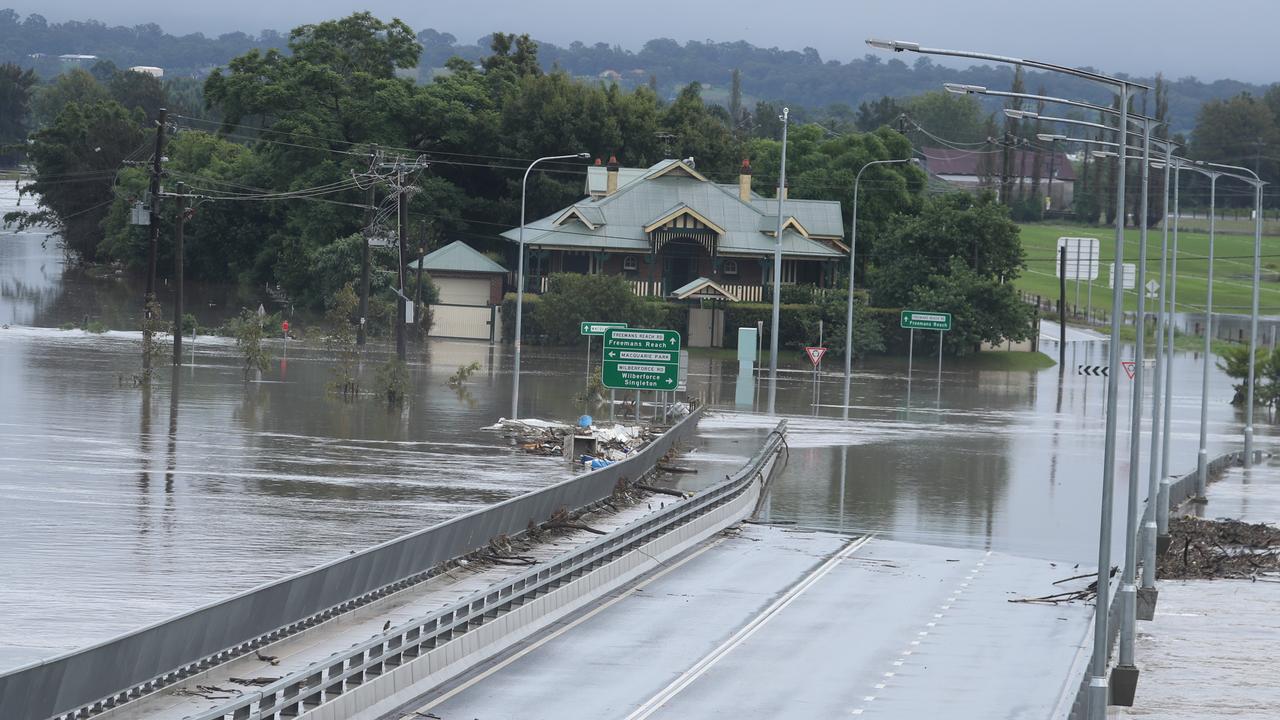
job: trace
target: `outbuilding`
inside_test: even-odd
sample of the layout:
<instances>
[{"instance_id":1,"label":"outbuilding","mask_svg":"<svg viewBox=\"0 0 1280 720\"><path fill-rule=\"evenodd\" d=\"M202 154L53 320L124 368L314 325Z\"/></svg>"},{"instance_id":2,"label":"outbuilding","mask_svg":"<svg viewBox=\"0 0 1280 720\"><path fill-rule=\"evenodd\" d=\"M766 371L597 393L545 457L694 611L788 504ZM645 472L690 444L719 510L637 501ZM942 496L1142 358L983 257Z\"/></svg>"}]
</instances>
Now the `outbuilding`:
<instances>
[{"instance_id":1,"label":"outbuilding","mask_svg":"<svg viewBox=\"0 0 1280 720\"><path fill-rule=\"evenodd\" d=\"M419 262L410 263L410 271L416 271L420 263L438 289L438 302L432 306L433 321L429 335L434 337L470 339L494 341L499 335L500 316L498 311L502 301L504 277L509 273L504 267L461 241L455 241L428 254Z\"/></svg>"}]
</instances>

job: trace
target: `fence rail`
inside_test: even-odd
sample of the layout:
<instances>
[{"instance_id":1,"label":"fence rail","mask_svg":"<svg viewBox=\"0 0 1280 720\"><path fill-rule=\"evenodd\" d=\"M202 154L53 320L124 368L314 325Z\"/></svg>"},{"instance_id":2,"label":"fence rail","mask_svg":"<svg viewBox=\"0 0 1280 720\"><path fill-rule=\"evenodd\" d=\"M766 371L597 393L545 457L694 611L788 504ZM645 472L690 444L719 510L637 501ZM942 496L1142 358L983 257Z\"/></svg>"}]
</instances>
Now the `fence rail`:
<instances>
[{"instance_id":1,"label":"fence rail","mask_svg":"<svg viewBox=\"0 0 1280 720\"><path fill-rule=\"evenodd\" d=\"M498 534L517 535L563 508L582 508L607 498L621 479L637 479L649 471L672 446L692 433L703 411L700 407L629 459L467 514L104 642L16 669L0 676L0 718L7 720L45 720L52 717L85 717L151 692L376 599L432 577L441 564L479 549Z\"/></svg>"}]
</instances>

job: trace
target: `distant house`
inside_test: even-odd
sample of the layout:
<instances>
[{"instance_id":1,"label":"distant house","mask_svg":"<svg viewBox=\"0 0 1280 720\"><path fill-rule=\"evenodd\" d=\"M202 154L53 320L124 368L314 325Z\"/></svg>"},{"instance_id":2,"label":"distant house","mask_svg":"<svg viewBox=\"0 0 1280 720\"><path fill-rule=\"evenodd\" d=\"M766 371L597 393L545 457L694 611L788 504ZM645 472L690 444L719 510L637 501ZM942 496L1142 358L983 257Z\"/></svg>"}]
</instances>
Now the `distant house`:
<instances>
[{"instance_id":1,"label":"distant house","mask_svg":"<svg viewBox=\"0 0 1280 720\"><path fill-rule=\"evenodd\" d=\"M59 59L65 63L74 64L78 64L83 62L96 61L99 56L87 54L64 54L59 55Z\"/></svg>"},{"instance_id":2,"label":"distant house","mask_svg":"<svg viewBox=\"0 0 1280 720\"><path fill-rule=\"evenodd\" d=\"M921 160L929 173L964 190L990 189L999 194L1002 153L985 149L972 151L938 147L927 147L920 150ZM1064 152L1035 152L1018 149L1012 151L1013 184L1029 192L1034 179L1036 161L1040 163L1040 194L1050 200L1049 210L1067 210L1073 202L1075 177L1073 164Z\"/></svg>"},{"instance_id":3,"label":"distant house","mask_svg":"<svg viewBox=\"0 0 1280 720\"><path fill-rule=\"evenodd\" d=\"M584 199L525 226L527 292L544 292L548 275L559 272L618 275L628 280L637 295L681 299L718 299L728 301L763 301L773 276L773 260L778 224L778 199L762 197L751 190L751 168L745 161L736 184L719 184L702 175L690 161L665 160L647 168L622 168L612 157L606 167L598 164L588 169ZM783 202L782 262L781 283L830 286L849 254L838 201L787 200ZM519 227L502 233L508 241L518 242Z\"/></svg>"},{"instance_id":4,"label":"distant house","mask_svg":"<svg viewBox=\"0 0 1280 720\"><path fill-rule=\"evenodd\" d=\"M137 72L150 75L156 78L162 78L164 74L164 70L162 68L153 66L131 66L128 71Z\"/></svg>"}]
</instances>

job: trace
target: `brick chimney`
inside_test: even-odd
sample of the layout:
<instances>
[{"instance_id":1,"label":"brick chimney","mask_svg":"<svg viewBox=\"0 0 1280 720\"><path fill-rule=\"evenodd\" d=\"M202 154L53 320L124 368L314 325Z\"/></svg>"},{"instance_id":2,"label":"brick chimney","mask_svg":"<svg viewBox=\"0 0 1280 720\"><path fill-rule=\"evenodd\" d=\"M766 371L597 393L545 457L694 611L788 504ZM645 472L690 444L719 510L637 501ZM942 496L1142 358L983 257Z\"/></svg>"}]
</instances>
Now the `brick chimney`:
<instances>
[{"instance_id":1,"label":"brick chimney","mask_svg":"<svg viewBox=\"0 0 1280 720\"><path fill-rule=\"evenodd\" d=\"M615 156L611 155L606 167L607 181L605 196L613 195L618 189L618 178L619 164Z\"/></svg>"},{"instance_id":2,"label":"brick chimney","mask_svg":"<svg viewBox=\"0 0 1280 720\"><path fill-rule=\"evenodd\" d=\"M739 177L739 197L742 202L749 203L751 198L751 180L752 170L748 160L744 158L741 167Z\"/></svg>"}]
</instances>

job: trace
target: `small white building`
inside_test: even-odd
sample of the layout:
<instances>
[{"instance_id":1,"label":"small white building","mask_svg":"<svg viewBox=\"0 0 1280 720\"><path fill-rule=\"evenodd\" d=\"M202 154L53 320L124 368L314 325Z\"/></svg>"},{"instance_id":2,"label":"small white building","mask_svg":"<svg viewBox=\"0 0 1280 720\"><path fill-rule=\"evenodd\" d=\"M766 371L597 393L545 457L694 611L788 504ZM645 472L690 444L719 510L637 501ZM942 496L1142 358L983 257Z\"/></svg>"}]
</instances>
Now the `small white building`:
<instances>
[{"instance_id":1,"label":"small white building","mask_svg":"<svg viewBox=\"0 0 1280 720\"><path fill-rule=\"evenodd\" d=\"M150 75L156 78L162 78L164 74L163 68L152 66L143 66L134 66L129 68L129 71L142 73Z\"/></svg>"}]
</instances>

